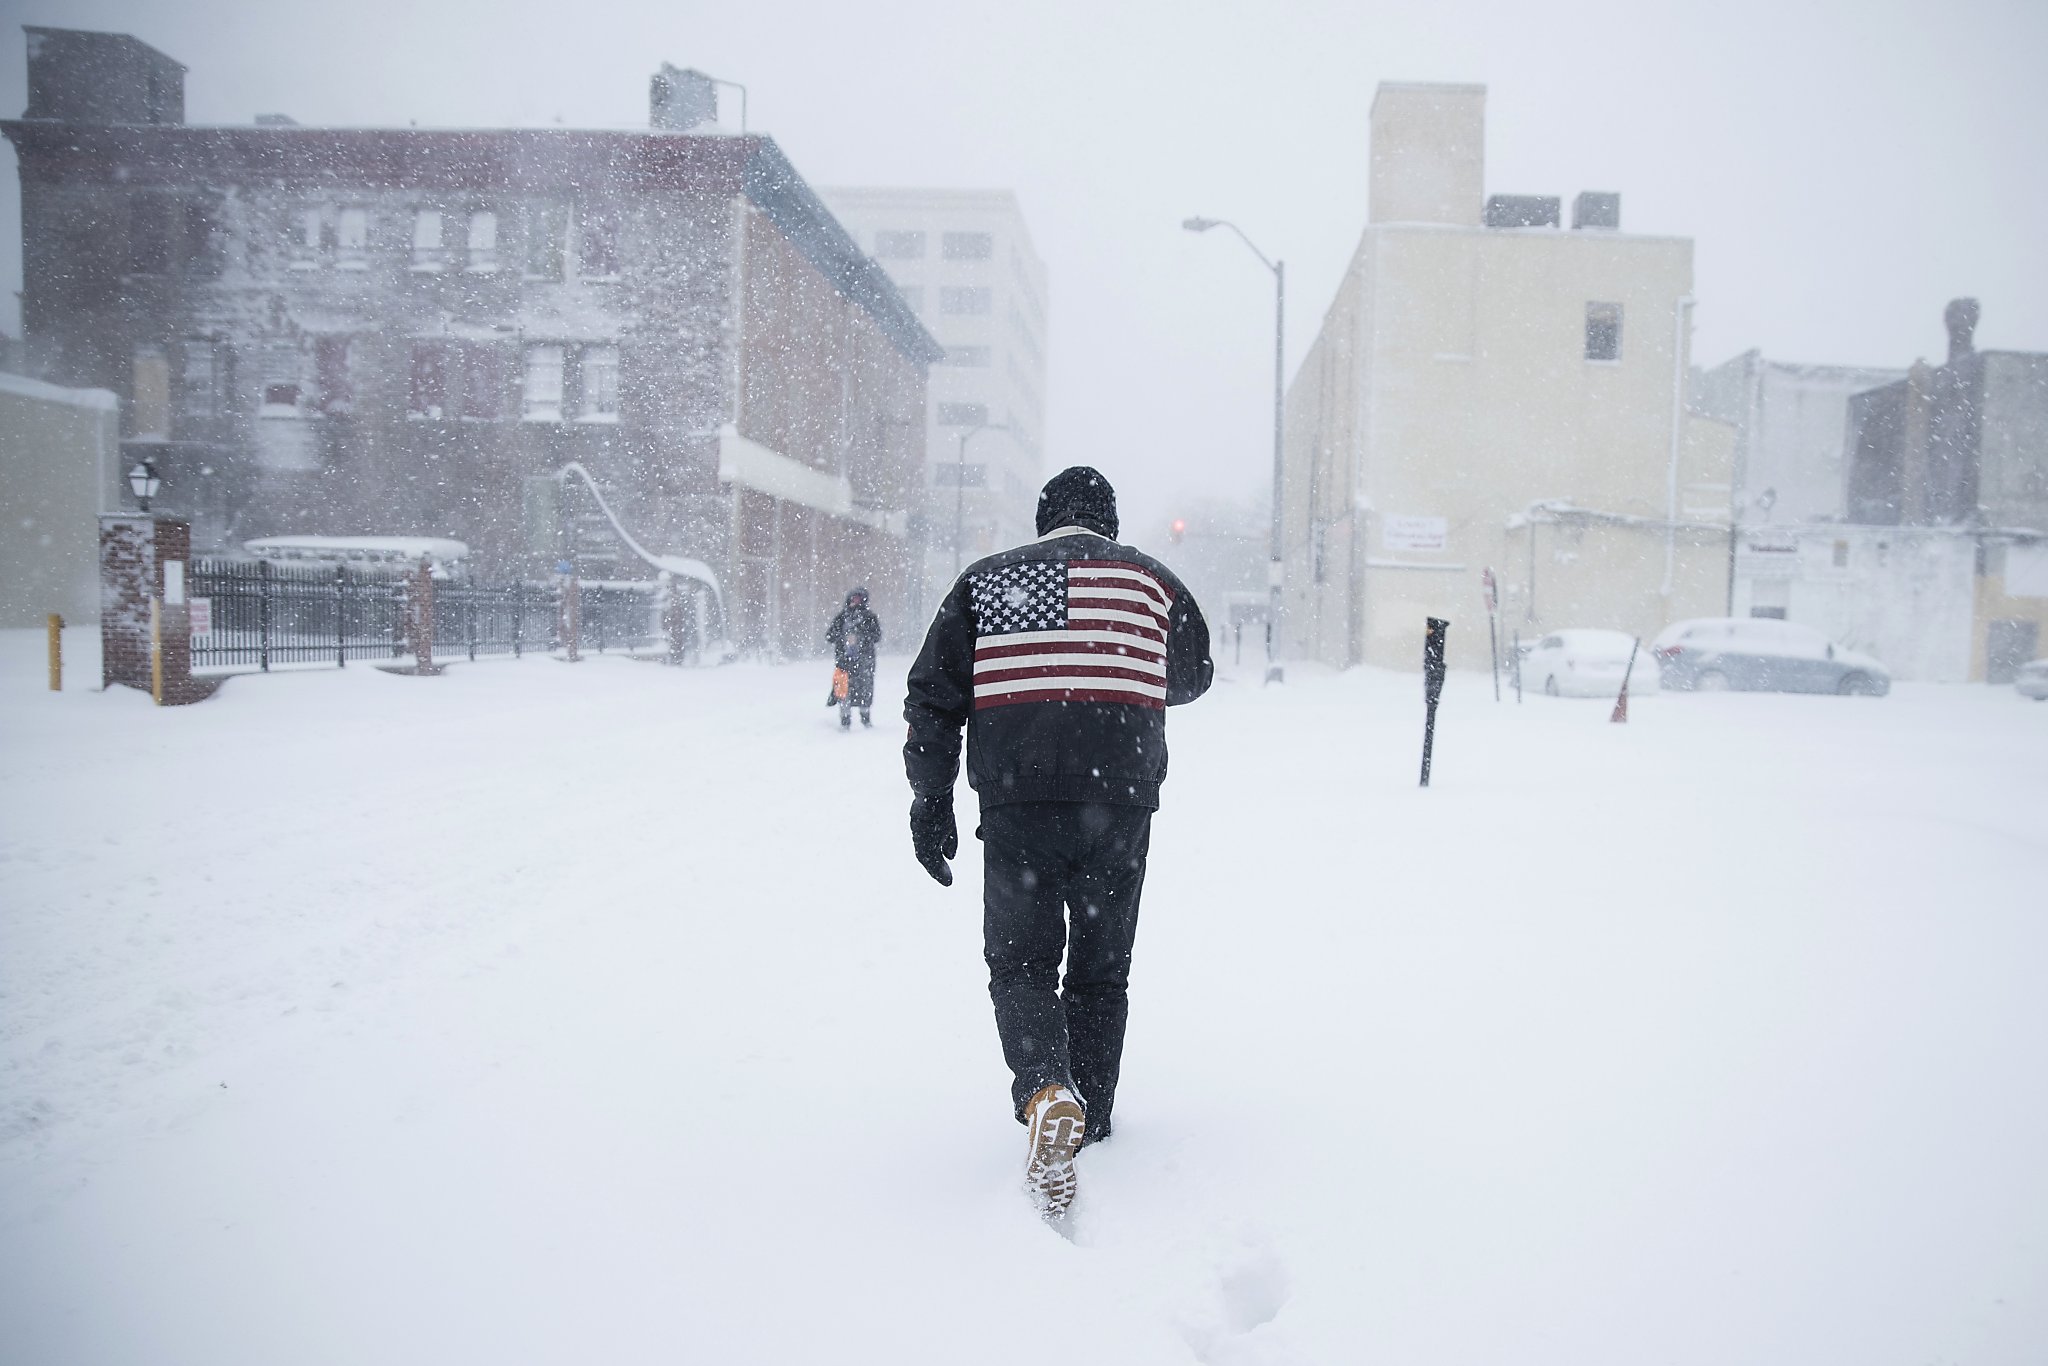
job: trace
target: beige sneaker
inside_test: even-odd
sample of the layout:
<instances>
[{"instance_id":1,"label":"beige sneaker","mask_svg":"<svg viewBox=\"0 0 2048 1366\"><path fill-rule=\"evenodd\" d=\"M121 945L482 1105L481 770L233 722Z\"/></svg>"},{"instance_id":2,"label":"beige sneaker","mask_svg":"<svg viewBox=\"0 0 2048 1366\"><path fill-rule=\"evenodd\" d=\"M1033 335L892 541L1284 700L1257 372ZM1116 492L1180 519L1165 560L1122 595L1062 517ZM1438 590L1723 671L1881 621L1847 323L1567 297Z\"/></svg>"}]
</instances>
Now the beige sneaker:
<instances>
[{"instance_id":1,"label":"beige sneaker","mask_svg":"<svg viewBox=\"0 0 2048 1366\"><path fill-rule=\"evenodd\" d=\"M1025 1183L1047 1218L1063 1217L1075 1197L1077 1186L1075 1156L1081 1146L1085 1124L1083 1105L1070 1089L1058 1084L1043 1088L1032 1097L1024 1112L1031 1142Z\"/></svg>"}]
</instances>

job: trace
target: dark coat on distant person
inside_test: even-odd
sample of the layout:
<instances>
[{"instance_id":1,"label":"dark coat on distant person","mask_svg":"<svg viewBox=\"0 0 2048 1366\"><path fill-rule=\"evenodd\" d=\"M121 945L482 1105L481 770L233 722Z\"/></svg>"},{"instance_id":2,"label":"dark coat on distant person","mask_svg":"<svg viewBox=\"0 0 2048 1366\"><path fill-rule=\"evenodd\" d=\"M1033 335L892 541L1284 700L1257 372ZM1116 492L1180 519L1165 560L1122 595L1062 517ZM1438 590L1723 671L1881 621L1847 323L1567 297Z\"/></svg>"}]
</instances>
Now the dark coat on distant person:
<instances>
[{"instance_id":1,"label":"dark coat on distant person","mask_svg":"<svg viewBox=\"0 0 2048 1366\"><path fill-rule=\"evenodd\" d=\"M833 650L835 666L846 671L849 677L849 700L852 705L865 709L872 705L877 650L882 637L882 626L877 616L867 605L866 590L857 589L848 594L845 604L828 627L825 640Z\"/></svg>"}]
</instances>

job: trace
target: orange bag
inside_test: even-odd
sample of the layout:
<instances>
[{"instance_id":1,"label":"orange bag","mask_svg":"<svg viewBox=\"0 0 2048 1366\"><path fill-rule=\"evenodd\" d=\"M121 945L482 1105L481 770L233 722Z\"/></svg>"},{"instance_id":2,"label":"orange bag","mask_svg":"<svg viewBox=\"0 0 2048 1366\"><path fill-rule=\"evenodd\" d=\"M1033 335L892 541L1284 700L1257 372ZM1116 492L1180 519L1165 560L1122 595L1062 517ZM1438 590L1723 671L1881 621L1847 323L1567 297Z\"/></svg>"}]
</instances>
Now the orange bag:
<instances>
[{"instance_id":1,"label":"orange bag","mask_svg":"<svg viewBox=\"0 0 2048 1366\"><path fill-rule=\"evenodd\" d=\"M846 670L835 668L833 675L832 694L836 700L843 701L848 697L850 682L849 674Z\"/></svg>"}]
</instances>

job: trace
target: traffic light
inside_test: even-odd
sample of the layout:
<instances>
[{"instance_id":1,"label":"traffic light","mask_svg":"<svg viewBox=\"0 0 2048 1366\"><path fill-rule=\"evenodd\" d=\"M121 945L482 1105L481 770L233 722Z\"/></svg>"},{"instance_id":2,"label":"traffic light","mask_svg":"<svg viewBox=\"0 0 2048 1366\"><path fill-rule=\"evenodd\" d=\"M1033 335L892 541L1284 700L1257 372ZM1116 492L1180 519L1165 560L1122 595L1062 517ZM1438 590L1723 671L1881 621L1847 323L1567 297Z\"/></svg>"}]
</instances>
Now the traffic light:
<instances>
[{"instance_id":1,"label":"traffic light","mask_svg":"<svg viewBox=\"0 0 2048 1366\"><path fill-rule=\"evenodd\" d=\"M1171 522L1169 530L1171 542L1176 545L1182 543L1186 530L1187 524L1185 519L1176 518Z\"/></svg>"}]
</instances>

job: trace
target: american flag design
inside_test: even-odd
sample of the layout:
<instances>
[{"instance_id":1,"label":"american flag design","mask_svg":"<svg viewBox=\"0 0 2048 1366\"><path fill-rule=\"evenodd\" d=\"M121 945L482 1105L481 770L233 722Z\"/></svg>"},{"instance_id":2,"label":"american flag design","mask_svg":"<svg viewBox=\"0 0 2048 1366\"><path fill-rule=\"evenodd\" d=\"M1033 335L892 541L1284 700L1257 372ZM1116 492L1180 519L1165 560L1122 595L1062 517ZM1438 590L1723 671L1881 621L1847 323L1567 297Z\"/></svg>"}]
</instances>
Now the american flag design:
<instances>
[{"instance_id":1,"label":"american flag design","mask_svg":"<svg viewBox=\"0 0 2048 1366\"><path fill-rule=\"evenodd\" d=\"M1019 703L1069 701L1119 703L1164 710L1167 696L1166 642L1174 594L1153 572L1123 561L1049 559L1008 564L973 576L970 584L977 632L974 660L974 703L976 710Z\"/></svg>"}]
</instances>

